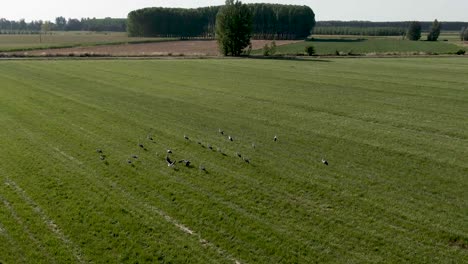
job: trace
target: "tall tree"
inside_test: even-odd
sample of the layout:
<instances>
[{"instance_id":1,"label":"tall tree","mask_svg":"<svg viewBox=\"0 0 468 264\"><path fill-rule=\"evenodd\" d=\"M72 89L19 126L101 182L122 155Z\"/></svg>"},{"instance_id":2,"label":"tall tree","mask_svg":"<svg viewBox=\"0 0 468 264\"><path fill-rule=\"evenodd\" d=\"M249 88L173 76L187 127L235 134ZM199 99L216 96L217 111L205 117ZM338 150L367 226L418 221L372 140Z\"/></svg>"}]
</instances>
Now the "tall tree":
<instances>
[{"instance_id":1,"label":"tall tree","mask_svg":"<svg viewBox=\"0 0 468 264\"><path fill-rule=\"evenodd\" d=\"M55 19L55 23L58 31L59 29L60 31L64 30L67 23L67 21L65 17L59 16L61 17L56 17Z\"/></svg>"},{"instance_id":2,"label":"tall tree","mask_svg":"<svg viewBox=\"0 0 468 264\"><path fill-rule=\"evenodd\" d=\"M220 50L225 56L231 55L232 56L239 56L242 52L250 43L252 32L252 25L253 23L252 14L247 6L240 1L226 0L225 6L221 8L217 16L216 25L216 36Z\"/></svg>"},{"instance_id":3,"label":"tall tree","mask_svg":"<svg viewBox=\"0 0 468 264\"><path fill-rule=\"evenodd\" d=\"M433 22L433 23L429 33L427 37L427 40L430 41L437 41L438 38L440 34L441 28L441 23L439 23L437 19Z\"/></svg>"},{"instance_id":4,"label":"tall tree","mask_svg":"<svg viewBox=\"0 0 468 264\"><path fill-rule=\"evenodd\" d=\"M412 22L410 22L407 33L407 35L406 35L408 39L414 41L418 41L421 37L421 26L420 22L414 21Z\"/></svg>"}]
</instances>

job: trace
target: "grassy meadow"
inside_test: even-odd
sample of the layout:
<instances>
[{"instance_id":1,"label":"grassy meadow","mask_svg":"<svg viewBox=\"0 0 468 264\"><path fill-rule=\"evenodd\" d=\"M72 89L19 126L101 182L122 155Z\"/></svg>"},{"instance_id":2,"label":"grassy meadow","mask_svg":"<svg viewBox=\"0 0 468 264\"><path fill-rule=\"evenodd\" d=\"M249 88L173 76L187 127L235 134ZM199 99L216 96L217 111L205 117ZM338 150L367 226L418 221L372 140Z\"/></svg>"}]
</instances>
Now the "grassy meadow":
<instances>
[{"instance_id":1,"label":"grassy meadow","mask_svg":"<svg viewBox=\"0 0 468 264\"><path fill-rule=\"evenodd\" d=\"M40 49L85 46L112 44L130 43L153 42L161 41L164 39L154 38L129 38L125 32L98 32L72 31L70 32L51 32L47 34L38 35L22 35L0 34L0 52L17 51Z\"/></svg>"},{"instance_id":2,"label":"grassy meadow","mask_svg":"<svg viewBox=\"0 0 468 264\"><path fill-rule=\"evenodd\" d=\"M184 263L324 263L464 263L468 258L468 77L468 60L457 58L414 58L410 59L341 59L302 61L237 59L202 60L122 60L0 61L0 157L0 263ZM193 166L167 167L165 159L166 149L173 149L172 160L190 159ZM237 153L249 159L250 164L237 157ZM95 150L103 149L104 161ZM322 165L321 158L328 159L329 166Z\"/></svg>"},{"instance_id":3,"label":"grassy meadow","mask_svg":"<svg viewBox=\"0 0 468 264\"><path fill-rule=\"evenodd\" d=\"M434 54L445 54L454 53L460 49L456 44L442 41L433 42L423 41L413 41L403 40L397 37L367 37L345 36L316 36L313 40L300 42L288 45L278 46L276 54L289 55L303 54L306 46L313 45L318 55L335 55L337 51L342 54L356 55L371 54L406 54L410 55L415 53ZM262 54L262 50L256 50L253 54Z\"/></svg>"}]
</instances>

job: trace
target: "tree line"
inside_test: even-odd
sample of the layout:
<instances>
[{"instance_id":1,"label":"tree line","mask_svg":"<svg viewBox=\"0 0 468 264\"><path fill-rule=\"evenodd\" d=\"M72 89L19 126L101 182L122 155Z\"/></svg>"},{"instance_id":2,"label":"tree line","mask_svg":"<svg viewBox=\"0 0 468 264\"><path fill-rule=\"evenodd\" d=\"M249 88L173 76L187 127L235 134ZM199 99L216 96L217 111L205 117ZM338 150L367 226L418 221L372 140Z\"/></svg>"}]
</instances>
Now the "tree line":
<instances>
[{"instance_id":1,"label":"tree line","mask_svg":"<svg viewBox=\"0 0 468 264\"><path fill-rule=\"evenodd\" d=\"M214 38L216 29L216 17L222 6L212 6L193 9L173 8L159 8L161 7L139 9L129 13L127 22L127 31L130 36L149 37L210 38ZM252 24L252 38L261 39L296 39L305 38L309 36L315 24L315 15L311 8L306 6L271 4L246 4L247 8L251 14Z\"/></svg>"},{"instance_id":2,"label":"tree line","mask_svg":"<svg viewBox=\"0 0 468 264\"><path fill-rule=\"evenodd\" d=\"M349 35L372 36L403 36L406 32L406 28L396 27L352 27L330 26L316 26L313 31L314 34L321 35Z\"/></svg>"},{"instance_id":3,"label":"tree line","mask_svg":"<svg viewBox=\"0 0 468 264\"><path fill-rule=\"evenodd\" d=\"M105 31L126 32L126 19L106 18L103 19L89 18L76 19L72 18L67 19L63 17L57 17L54 22L38 20L36 21L27 22L23 19L19 20L20 21L9 20L2 18L0 20L0 32L12 34L26 34L24 33L34 34L44 30L44 25L46 25L48 30L59 31Z\"/></svg>"},{"instance_id":4,"label":"tree line","mask_svg":"<svg viewBox=\"0 0 468 264\"><path fill-rule=\"evenodd\" d=\"M318 21L316 25L318 27L342 27L365 28L376 28L381 27L400 28L407 29L411 23L410 21L402 22L404 21L398 22L382 22L360 21ZM442 22L441 30L446 31L454 31L458 32L462 27L468 27L468 22ZM426 32L429 31L432 26L433 22L429 21L423 21L425 22L420 22L421 30Z\"/></svg>"}]
</instances>

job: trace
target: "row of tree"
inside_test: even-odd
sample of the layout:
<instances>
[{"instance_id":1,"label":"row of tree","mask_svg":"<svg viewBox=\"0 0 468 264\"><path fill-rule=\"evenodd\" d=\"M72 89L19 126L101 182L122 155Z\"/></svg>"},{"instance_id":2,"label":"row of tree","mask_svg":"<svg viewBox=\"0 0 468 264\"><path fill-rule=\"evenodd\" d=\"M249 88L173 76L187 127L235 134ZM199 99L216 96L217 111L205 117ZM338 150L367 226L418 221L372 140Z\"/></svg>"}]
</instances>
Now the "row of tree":
<instances>
[{"instance_id":1,"label":"row of tree","mask_svg":"<svg viewBox=\"0 0 468 264\"><path fill-rule=\"evenodd\" d=\"M215 38L215 33L216 17L222 6L213 6L194 9L170 8L148 8L136 10L129 13L127 30L130 36L147 37L171 37L190 38L194 37L211 38ZM249 4L245 5L249 12L252 20L252 37L260 39L296 39L305 38L309 36L315 24L315 15L310 7L304 6L269 4Z\"/></svg>"},{"instance_id":2,"label":"row of tree","mask_svg":"<svg viewBox=\"0 0 468 264\"><path fill-rule=\"evenodd\" d=\"M414 22L410 22L407 32L406 36L408 40L416 41L420 39L421 37L422 27L421 23L417 21L412 21ZM441 23L436 19L432 24L432 25L427 36L427 41L437 41L441 31Z\"/></svg>"},{"instance_id":3,"label":"row of tree","mask_svg":"<svg viewBox=\"0 0 468 264\"><path fill-rule=\"evenodd\" d=\"M365 28L388 27L393 28L401 28L408 29L410 22L381 22L359 21L318 21L316 27L342 27ZM459 31L463 27L468 27L468 22L443 22L440 30L447 31ZM420 22L421 27L422 31L428 32L431 27L433 22L423 21L425 22Z\"/></svg>"},{"instance_id":4,"label":"row of tree","mask_svg":"<svg viewBox=\"0 0 468 264\"><path fill-rule=\"evenodd\" d=\"M21 34L28 32L30 33L42 31L46 28L49 30L60 31L110 31L125 32L126 28L126 19L105 18L103 19L90 18L74 19L71 18L67 19L63 17L57 17L54 22L40 20L36 21L27 22L23 19L17 21L13 21L5 19L0 19L0 31Z\"/></svg>"},{"instance_id":5,"label":"row of tree","mask_svg":"<svg viewBox=\"0 0 468 264\"><path fill-rule=\"evenodd\" d=\"M403 36L407 32L406 28L392 27L350 27L320 26L316 26L313 31L314 34L321 35L350 35L373 36Z\"/></svg>"}]
</instances>

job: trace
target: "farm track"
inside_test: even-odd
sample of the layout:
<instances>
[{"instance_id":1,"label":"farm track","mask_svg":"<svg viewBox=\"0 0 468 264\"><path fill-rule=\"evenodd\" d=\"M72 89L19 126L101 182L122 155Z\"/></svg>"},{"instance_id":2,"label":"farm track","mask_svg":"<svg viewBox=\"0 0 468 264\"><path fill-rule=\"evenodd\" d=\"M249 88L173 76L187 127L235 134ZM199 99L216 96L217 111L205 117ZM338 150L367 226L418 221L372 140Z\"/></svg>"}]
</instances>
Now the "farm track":
<instances>
[{"instance_id":1,"label":"farm track","mask_svg":"<svg viewBox=\"0 0 468 264\"><path fill-rule=\"evenodd\" d=\"M451 110L463 117L463 88L453 87L467 83L464 79L440 80L436 85L418 76L418 85L405 86L415 80L408 74L421 68L409 60L401 81L390 81L392 75L385 75L386 68L398 67L399 63L394 61L357 79L345 60L343 68L331 69L329 65L305 65L291 61L246 61L229 60L183 61L96 61L88 64L84 75L81 62L33 62L26 65L20 62L1 69L0 74L7 84L3 87L0 121L6 128L0 134L15 143L2 151L10 157L2 173L4 178L17 184L82 250L84 261L92 261L92 247L121 246L130 243L134 249L143 252L144 245L165 250L167 256L183 258L185 250L182 245L188 244L194 259L203 262L270 262L286 262L290 259L331 261L344 258L359 262L382 261L389 257L396 261L424 262L425 256L440 260L463 258L463 251L444 250L452 233L464 234L463 213L467 203L463 201L466 143L463 124L452 127L434 124L450 117ZM205 163L209 173L205 174L195 169L169 170L164 161L164 150L172 147L177 158L190 157L195 164ZM141 159L133 169L124 163L129 154L138 151L136 142L144 139L152 128L157 143L148 143L148 151L139 153ZM396 121L392 117L404 102L404 110L431 120L429 124L413 123L411 115L403 115ZM449 105L442 106L440 120L424 105L439 100L444 91ZM220 147L227 153L227 157L198 146L197 140ZM101 147L108 155L109 167L101 163L93 151ZM232 144L216 133L218 126L236 137ZM100 229L125 236L116 242L98 233ZM233 157L237 150L253 158L249 165ZM87 212L92 218L82 224L70 220L80 216L80 211ZM327 107L328 93L339 95L336 108ZM115 249L104 258L125 261L125 257ZM304 66L315 78L301 79L304 69L297 72L296 66ZM367 251L370 246L388 248L386 255ZM150 228L162 233L156 241L143 231ZM319 161L323 152L333 165L325 169ZM454 66L453 76L465 70L450 60L443 61ZM363 106L346 111L357 99ZM271 139L276 132L281 140L275 146ZM260 80L254 91L248 80ZM371 116L366 110L385 107ZM281 77L269 78L272 72L282 72ZM193 139L186 143L182 136L185 132ZM424 91L422 98L413 94L417 89ZM369 84L377 82L374 78L382 79L377 88ZM92 232L101 238L101 242L93 241ZM155 241L167 242L174 251ZM413 105L412 97L425 103ZM249 146L254 140L257 146L254 151ZM118 223L107 225L107 217ZM75 232L85 227L90 229L84 233ZM0 217L5 230L10 226ZM441 176L450 171L450 180ZM430 129L439 132L419 134ZM174 78L175 71L185 78ZM309 96L302 99L294 93ZM16 194L10 191L7 200ZM54 209L55 202L63 207ZM366 67L360 61L356 67ZM454 217L447 221L446 213Z\"/></svg>"}]
</instances>

